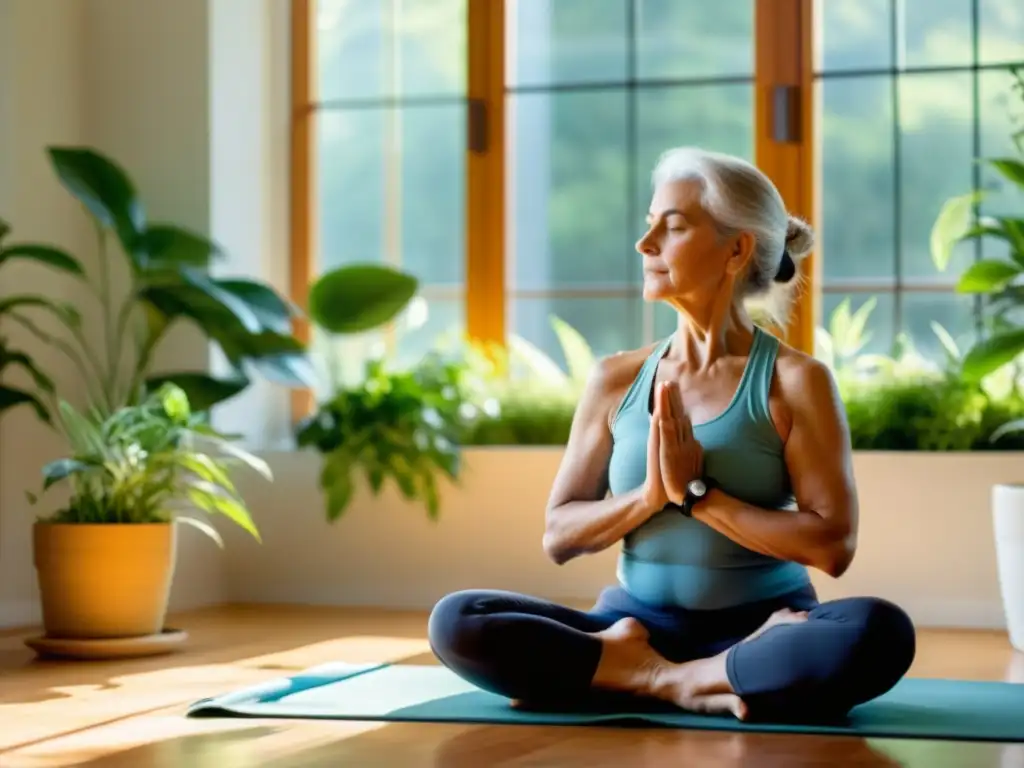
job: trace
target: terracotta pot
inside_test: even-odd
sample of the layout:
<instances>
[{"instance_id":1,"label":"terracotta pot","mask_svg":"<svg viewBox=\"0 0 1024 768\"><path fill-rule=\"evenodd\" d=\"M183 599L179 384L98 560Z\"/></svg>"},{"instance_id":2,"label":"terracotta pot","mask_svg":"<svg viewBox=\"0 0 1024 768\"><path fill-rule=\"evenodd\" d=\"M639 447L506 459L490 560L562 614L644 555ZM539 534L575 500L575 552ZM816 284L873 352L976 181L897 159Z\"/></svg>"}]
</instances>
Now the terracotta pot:
<instances>
[{"instance_id":1,"label":"terracotta pot","mask_svg":"<svg viewBox=\"0 0 1024 768\"><path fill-rule=\"evenodd\" d=\"M36 523L33 534L34 560L41 596L44 628L47 636L57 638L123 638L157 634L163 630L175 565L176 529L175 524L68 524Z\"/></svg>"}]
</instances>

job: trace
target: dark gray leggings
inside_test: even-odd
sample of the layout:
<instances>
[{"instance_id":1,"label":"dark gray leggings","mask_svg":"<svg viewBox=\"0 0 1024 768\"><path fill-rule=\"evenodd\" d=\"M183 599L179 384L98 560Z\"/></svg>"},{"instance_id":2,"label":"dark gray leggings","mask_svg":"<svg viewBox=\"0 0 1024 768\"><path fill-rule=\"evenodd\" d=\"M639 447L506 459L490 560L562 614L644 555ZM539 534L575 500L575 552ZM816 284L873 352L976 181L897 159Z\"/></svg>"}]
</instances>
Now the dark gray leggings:
<instances>
[{"instance_id":1,"label":"dark gray leggings","mask_svg":"<svg viewBox=\"0 0 1024 768\"><path fill-rule=\"evenodd\" d=\"M566 706L609 695L591 690L591 682L600 657L600 641L592 635L631 615L649 630L651 646L672 663L708 657L727 649L727 673L733 689L744 699L751 717L777 720L842 718L851 708L886 693L908 672L916 652L915 630L906 612L886 600L862 597L819 603L812 587L772 600L715 611L664 610L645 606L618 587L606 589L590 612L579 611L517 593L476 590L455 592L438 601L429 618L429 639L435 655L446 666L479 688L536 705ZM749 642L738 643L762 625L774 611L785 607L808 612L808 621L776 626Z\"/></svg>"}]
</instances>

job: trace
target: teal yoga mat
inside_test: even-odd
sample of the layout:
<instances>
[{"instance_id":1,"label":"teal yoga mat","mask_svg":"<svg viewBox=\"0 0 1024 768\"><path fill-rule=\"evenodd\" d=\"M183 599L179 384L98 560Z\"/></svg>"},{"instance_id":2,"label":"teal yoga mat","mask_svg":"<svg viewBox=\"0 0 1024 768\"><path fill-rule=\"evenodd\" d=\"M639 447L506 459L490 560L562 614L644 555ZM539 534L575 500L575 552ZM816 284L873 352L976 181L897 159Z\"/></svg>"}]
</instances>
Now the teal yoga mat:
<instances>
[{"instance_id":1,"label":"teal yoga mat","mask_svg":"<svg viewBox=\"0 0 1024 768\"><path fill-rule=\"evenodd\" d=\"M742 722L732 718L692 714L655 706L648 712L639 706L632 711L568 712L523 711L511 708L505 698L479 690L442 666L330 664L193 704L188 711L189 717L237 717L280 718L584 726L627 726L666 727L714 730L829 734L868 737L924 738L1010 742L1024 742L1024 685L993 682L906 678L884 696L855 708L844 722L824 724Z\"/></svg>"}]
</instances>

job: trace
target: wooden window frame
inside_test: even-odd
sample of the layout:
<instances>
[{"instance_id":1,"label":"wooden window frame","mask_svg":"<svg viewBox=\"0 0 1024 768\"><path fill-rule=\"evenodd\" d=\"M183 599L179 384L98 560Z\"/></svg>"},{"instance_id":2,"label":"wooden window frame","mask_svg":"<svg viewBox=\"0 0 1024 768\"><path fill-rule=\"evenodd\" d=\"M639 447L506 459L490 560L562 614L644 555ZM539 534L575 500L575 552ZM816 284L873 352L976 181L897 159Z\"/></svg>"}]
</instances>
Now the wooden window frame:
<instances>
[{"instance_id":1,"label":"wooden window frame","mask_svg":"<svg viewBox=\"0 0 1024 768\"><path fill-rule=\"evenodd\" d=\"M474 0L468 3L467 36L467 101L465 322L467 335L481 342L503 346L506 341L506 251L509 239L506 232L505 51L505 0ZM755 162L776 183L790 211L817 225L819 186L813 150L816 138L813 66L813 0L755 0L755 115ZM316 0L291 0L291 97L290 288L293 301L304 310L308 288L317 271L316 171L315 162L317 88L315 62ZM817 256L814 252L802 263L802 289L797 295L785 334L788 344L811 353L819 299ZM293 397L293 417L298 420L310 412L313 402L311 392L297 392ZM306 344L311 340L311 329L306 321L296 320L294 333Z\"/></svg>"}]
</instances>

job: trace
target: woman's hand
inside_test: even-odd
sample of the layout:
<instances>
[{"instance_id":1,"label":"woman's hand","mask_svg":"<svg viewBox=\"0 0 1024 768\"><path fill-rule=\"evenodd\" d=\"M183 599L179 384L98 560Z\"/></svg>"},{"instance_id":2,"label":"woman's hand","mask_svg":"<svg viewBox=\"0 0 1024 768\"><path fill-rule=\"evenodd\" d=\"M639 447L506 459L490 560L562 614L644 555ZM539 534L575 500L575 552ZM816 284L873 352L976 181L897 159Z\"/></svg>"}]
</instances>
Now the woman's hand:
<instances>
[{"instance_id":1,"label":"woman's hand","mask_svg":"<svg viewBox=\"0 0 1024 768\"><path fill-rule=\"evenodd\" d=\"M657 422L659 437L660 478L669 502L679 505L683 504L688 484L702 475L703 453L700 443L694 438L692 426L683 406L678 386L675 382L663 382L658 388L656 395L656 413L661 412Z\"/></svg>"},{"instance_id":2,"label":"woman's hand","mask_svg":"<svg viewBox=\"0 0 1024 768\"><path fill-rule=\"evenodd\" d=\"M654 407L647 445L646 477L642 493L644 506L652 515L663 510L670 500L667 493L662 479L661 466L661 430L660 426L664 409L659 390L654 399Z\"/></svg>"}]
</instances>

